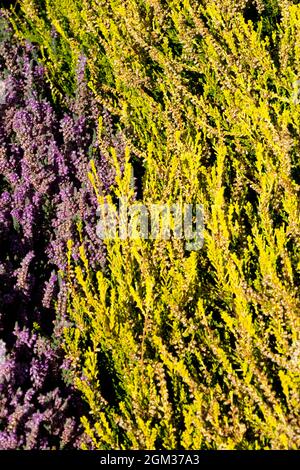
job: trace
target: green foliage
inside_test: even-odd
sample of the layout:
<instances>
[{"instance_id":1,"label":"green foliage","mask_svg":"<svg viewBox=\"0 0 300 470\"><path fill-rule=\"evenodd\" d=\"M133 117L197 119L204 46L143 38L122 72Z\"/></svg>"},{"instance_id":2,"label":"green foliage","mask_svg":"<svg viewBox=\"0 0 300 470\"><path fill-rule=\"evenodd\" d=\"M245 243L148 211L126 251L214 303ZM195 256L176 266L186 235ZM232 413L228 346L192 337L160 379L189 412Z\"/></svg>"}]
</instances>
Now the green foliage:
<instances>
[{"instance_id":1,"label":"green foliage","mask_svg":"<svg viewBox=\"0 0 300 470\"><path fill-rule=\"evenodd\" d=\"M75 65L80 54L86 54L90 86L98 100L115 115L127 138L128 155L124 172L116 179L115 196L133 197L130 182L130 152L139 154L145 169L142 183L144 204L182 202L203 204L205 211L205 244L200 252L186 253L182 241L121 240L107 241L108 265L105 272L91 273L82 247L80 262L76 265L69 260L69 315L72 325L66 331L65 350L71 361L74 381L89 405L90 414L83 418L83 423L96 448L133 449L299 449L299 371L300 348L299 325L300 238L299 207L299 136L300 108L292 99L294 81L300 76L300 6L288 0L252 2L256 17L249 19L248 2L175 0L46 1L22 0L21 7L27 19L13 18L18 34L39 42L54 93L63 90L71 93ZM50 29L55 26L59 48L54 51ZM93 171L90 176L97 193L97 175Z\"/></svg>"}]
</instances>

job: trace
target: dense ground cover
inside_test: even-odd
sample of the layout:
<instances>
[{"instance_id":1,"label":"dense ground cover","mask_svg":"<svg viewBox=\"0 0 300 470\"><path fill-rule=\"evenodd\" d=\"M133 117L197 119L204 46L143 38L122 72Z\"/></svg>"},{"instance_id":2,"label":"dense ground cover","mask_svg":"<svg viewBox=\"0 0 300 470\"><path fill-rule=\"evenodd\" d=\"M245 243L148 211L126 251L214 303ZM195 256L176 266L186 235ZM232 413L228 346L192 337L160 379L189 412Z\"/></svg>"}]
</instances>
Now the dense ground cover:
<instances>
[{"instance_id":1,"label":"dense ground cover","mask_svg":"<svg viewBox=\"0 0 300 470\"><path fill-rule=\"evenodd\" d=\"M3 274L19 293L21 273L30 266L40 236L29 229L27 212L38 198L37 179L41 170L45 197L52 201L43 218L39 215L34 226L42 236L43 243L35 276L51 285L54 265L59 272L65 301L64 324L61 320L60 303L56 304L55 325L59 325L64 361L68 364L69 402L73 403L72 392L81 397L83 436L78 446L102 449L299 449L299 369L300 349L299 326L300 229L299 218L299 105L298 101L300 6L289 0L260 1L126 0L94 1L21 0L19 10L8 15L18 40L32 43L43 72L49 103L26 95L15 110L15 101L5 103L1 118L1 147L6 169L1 188L3 236L12 242L20 230L27 241L14 262L9 259L14 250L8 242ZM179 202L203 205L205 214L204 247L199 251L187 251L184 240L105 240L104 247L96 237L96 206L106 201L113 203L121 196L129 202L135 199L147 206L154 203L173 204ZM24 325L30 338L35 324L45 330L38 299L30 293L29 278L25 298L31 308ZM18 189L25 186L26 172L17 173L17 184L11 180L12 167L21 160L34 171L29 194L19 202ZM36 159L36 146L56 147L57 155L45 166L43 151ZM4 338L13 354L19 343L8 343L13 326L3 328ZM40 79L40 65L36 66L35 78L21 89L35 88ZM29 114L32 133L30 140L21 120ZM101 152L90 150L95 147L92 131L96 133ZM131 168L137 179L137 188L132 185ZM8 316L9 307L5 307L3 319ZM56 220L63 222L62 234ZM40 115L43 126L34 121ZM56 382L59 393L65 387ZM66 117L68 105L73 115ZM24 445L16 441L11 446Z\"/></svg>"}]
</instances>

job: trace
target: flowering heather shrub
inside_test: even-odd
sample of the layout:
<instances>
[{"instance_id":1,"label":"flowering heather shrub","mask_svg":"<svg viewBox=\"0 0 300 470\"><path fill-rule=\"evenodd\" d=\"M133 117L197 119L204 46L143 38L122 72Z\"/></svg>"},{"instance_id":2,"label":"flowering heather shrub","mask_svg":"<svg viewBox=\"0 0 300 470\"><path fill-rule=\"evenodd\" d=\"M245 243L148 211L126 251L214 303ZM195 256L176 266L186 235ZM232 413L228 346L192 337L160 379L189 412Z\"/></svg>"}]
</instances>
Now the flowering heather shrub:
<instances>
[{"instance_id":1,"label":"flowering heather shrub","mask_svg":"<svg viewBox=\"0 0 300 470\"><path fill-rule=\"evenodd\" d=\"M10 353L5 357L5 344L1 339L1 346L2 360L0 364L0 415L1 421L0 446L1 450L14 449L54 449L78 447L81 443L80 435L82 434L78 418L83 411L83 407L80 399L71 386L66 386L63 382L61 369L69 364L63 362L58 347L45 338L35 333L30 333L29 328L20 330L17 326L14 332L15 340Z\"/></svg>"},{"instance_id":2,"label":"flowering heather shrub","mask_svg":"<svg viewBox=\"0 0 300 470\"><path fill-rule=\"evenodd\" d=\"M21 0L21 8L27 19L23 24L15 17L14 24L20 34L37 41L42 48L53 93L72 92L76 86L76 62L82 51L86 54L89 85L97 99L118 117L131 147L139 149L144 161L143 203L174 202L202 203L205 209L205 244L200 252L186 253L182 241L119 240L106 242L108 263L106 271L89 267L88 251L82 246L79 261L68 259L68 319L71 323L65 327L65 347L75 385L85 398L90 410L81 421L95 448L160 449L298 449L300 445L299 381L300 377L300 282L299 165L300 108L293 96L293 84L300 74L300 5L295 1L172 0L48 1L42 12L39 0ZM131 197L130 166L127 160L123 177L117 181L116 193ZM57 32L57 49L51 38L53 26ZM95 170L93 177L95 192L99 190ZM76 242L69 241L70 252ZM63 73L69 77L64 84Z\"/></svg>"},{"instance_id":3,"label":"flowering heather shrub","mask_svg":"<svg viewBox=\"0 0 300 470\"><path fill-rule=\"evenodd\" d=\"M82 430L78 420L84 408L65 371L68 365L64 360L60 344L60 334L65 323L66 287L59 273L65 266L65 243L70 237L79 244L77 225L81 226L91 266L104 266L105 252L95 233L97 201L87 175L90 157L93 157L101 179L103 195L114 181L114 173L105 156L107 147L114 145L120 158L123 150L122 139L112 135L112 124L106 111L102 110L102 135L97 135L99 110L86 86L84 75L85 60L82 56L76 69L77 85L75 98L69 98L59 107L51 105L51 92L45 80L43 67L37 63L35 48L28 43L20 45L6 26L4 11L0 17L0 82L4 83L5 97L0 103L0 330L1 337L0 386L0 449L21 448L61 448L79 446ZM73 256L77 257L75 242ZM101 138L101 153L99 147L99 138Z\"/></svg>"}]
</instances>

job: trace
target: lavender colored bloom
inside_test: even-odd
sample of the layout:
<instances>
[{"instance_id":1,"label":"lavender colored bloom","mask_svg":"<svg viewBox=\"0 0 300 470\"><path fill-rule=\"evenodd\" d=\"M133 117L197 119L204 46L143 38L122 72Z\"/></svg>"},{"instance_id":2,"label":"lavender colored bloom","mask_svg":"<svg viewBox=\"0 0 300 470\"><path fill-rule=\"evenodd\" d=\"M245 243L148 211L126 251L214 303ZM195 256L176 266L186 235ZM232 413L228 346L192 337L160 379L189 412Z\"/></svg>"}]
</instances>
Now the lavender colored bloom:
<instances>
[{"instance_id":1,"label":"lavender colored bloom","mask_svg":"<svg viewBox=\"0 0 300 470\"><path fill-rule=\"evenodd\" d=\"M93 189L87 176L92 154L100 177L103 193L108 192L114 181L114 171L105 158L107 148L114 146L121 162L124 154L124 143L121 135L115 135L109 113L97 105L87 87L85 79L85 57L80 58L77 74L77 91L74 97L66 97L60 109L52 103L50 90L45 80L43 68L37 63L35 47L31 44L21 45L16 42L7 26L0 39L0 82L5 84L5 99L0 100L0 352L0 449L45 449L78 447L84 439L79 423L83 405L74 389L64 381L62 372L65 359L60 346L63 329L68 323L66 316L66 285L58 279L58 271L65 268L66 243L70 237L74 242L73 258L78 257L79 237L76 224L80 218L88 258L92 267L105 266L105 253L101 240L96 237L97 203ZM101 144L96 140L99 114L108 130ZM0 28L4 25L0 9Z\"/></svg>"}]
</instances>

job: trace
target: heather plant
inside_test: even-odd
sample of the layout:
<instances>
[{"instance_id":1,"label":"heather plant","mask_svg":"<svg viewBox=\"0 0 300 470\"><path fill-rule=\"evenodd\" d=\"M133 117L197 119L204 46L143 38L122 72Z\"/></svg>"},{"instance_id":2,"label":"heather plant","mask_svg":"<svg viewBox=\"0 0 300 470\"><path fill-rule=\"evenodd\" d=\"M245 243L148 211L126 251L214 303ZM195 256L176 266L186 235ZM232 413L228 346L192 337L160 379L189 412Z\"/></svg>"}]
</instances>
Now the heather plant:
<instances>
[{"instance_id":1,"label":"heather plant","mask_svg":"<svg viewBox=\"0 0 300 470\"><path fill-rule=\"evenodd\" d=\"M5 342L1 339L0 388L0 416L1 420L0 441L0 450L24 449L28 450L37 449L59 449L79 447L82 441L82 431L79 420L80 415L84 412L82 401L72 386L64 383L61 370L69 365L63 361L60 349L39 332L30 332L29 328L20 329L17 325L14 331L15 341L9 348Z\"/></svg>"},{"instance_id":2,"label":"heather plant","mask_svg":"<svg viewBox=\"0 0 300 470\"><path fill-rule=\"evenodd\" d=\"M97 201L87 176L89 161L93 156L100 175L103 195L114 181L114 172L106 157L106 146L114 146L119 157L122 158L123 144L121 137L113 136L112 123L106 110L98 107L86 87L85 76L85 57L80 57L76 71L77 86L75 98L67 98L58 106L51 102L51 91L45 80L44 68L38 63L34 46L29 43L21 44L14 38L5 21L6 13L2 12L0 18L0 80L3 85L3 94L0 103L0 229L1 252L0 257L0 324L2 353L0 367L0 449L23 448L61 448L78 446L82 435L79 418L83 410L83 404L68 377L60 343L62 329L65 324L66 286L59 273L65 266L66 241L71 237L76 241L77 225L81 225L91 266L104 266L105 254L102 242L95 235ZM98 120L102 114L102 151L96 136ZM78 256L74 245L73 257Z\"/></svg>"},{"instance_id":3,"label":"heather plant","mask_svg":"<svg viewBox=\"0 0 300 470\"><path fill-rule=\"evenodd\" d=\"M111 151L117 179L113 195L105 198L113 205L115 198L124 197L129 201L137 196L130 182L131 166L141 162L144 170L140 198L144 204L179 202L203 205L205 213L204 247L198 252L187 252L181 240L106 240L107 264L105 271L92 266L84 243L79 249L79 259L71 259L76 242L75 234L70 238L67 269L62 277L67 286L68 323L65 327L65 349L75 387L81 392L90 410L81 420L86 434L97 449L298 449L300 444L299 375L300 370L299 287L300 264L299 251L299 109L293 84L299 79L299 49L300 7L296 2L285 0L247 2L175 0L50 1L21 0L21 10L27 15L24 23L16 15L12 21L19 35L39 43L53 97L74 92L77 60L85 54L89 85L97 102L106 107L118 120L126 138L125 164L121 166L115 153ZM99 204L103 204L102 176L94 163L89 177ZM131 159L132 151L141 158ZM53 43L53 29L57 37Z\"/></svg>"}]
</instances>

